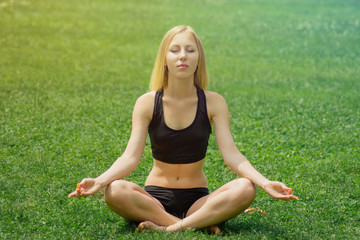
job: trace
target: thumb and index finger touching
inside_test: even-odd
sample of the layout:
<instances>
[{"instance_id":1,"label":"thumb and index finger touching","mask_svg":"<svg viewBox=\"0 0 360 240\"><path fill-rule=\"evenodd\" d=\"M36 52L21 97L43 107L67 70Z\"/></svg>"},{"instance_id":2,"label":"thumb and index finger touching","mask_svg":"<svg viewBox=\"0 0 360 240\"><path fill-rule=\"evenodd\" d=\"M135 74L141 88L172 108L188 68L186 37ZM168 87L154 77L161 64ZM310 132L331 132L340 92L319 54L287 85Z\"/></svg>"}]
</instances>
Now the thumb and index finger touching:
<instances>
[{"instance_id":1,"label":"thumb and index finger touching","mask_svg":"<svg viewBox=\"0 0 360 240\"><path fill-rule=\"evenodd\" d=\"M282 199L284 199L286 201L295 200L299 200L299 198L292 194L292 188L286 187L284 184L283 186L284 194Z\"/></svg>"},{"instance_id":2,"label":"thumb and index finger touching","mask_svg":"<svg viewBox=\"0 0 360 240\"><path fill-rule=\"evenodd\" d=\"M276 190L276 194L274 194L274 197L280 199L287 201L294 200L299 200L299 198L293 195L292 192L292 188L287 187L286 185L280 182L275 182L276 188L274 185L274 190Z\"/></svg>"},{"instance_id":3,"label":"thumb and index finger touching","mask_svg":"<svg viewBox=\"0 0 360 240\"><path fill-rule=\"evenodd\" d=\"M87 179L83 179L79 184L78 182L77 187L75 191L71 192L68 196L69 198L74 197L79 197L91 195L91 192L88 192L88 187L91 186L91 179L85 178Z\"/></svg>"}]
</instances>

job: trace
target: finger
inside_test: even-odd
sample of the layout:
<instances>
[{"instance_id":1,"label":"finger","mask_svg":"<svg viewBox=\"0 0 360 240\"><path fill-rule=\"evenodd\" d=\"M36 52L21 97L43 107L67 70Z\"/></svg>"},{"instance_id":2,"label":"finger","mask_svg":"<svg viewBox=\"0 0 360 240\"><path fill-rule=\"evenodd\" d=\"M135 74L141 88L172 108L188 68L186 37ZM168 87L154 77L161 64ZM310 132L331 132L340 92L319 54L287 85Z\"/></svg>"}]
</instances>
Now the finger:
<instances>
[{"instance_id":1,"label":"finger","mask_svg":"<svg viewBox=\"0 0 360 240\"><path fill-rule=\"evenodd\" d=\"M80 186L78 183L77 186L76 190L78 197L80 195L81 197L81 193Z\"/></svg>"},{"instance_id":2,"label":"finger","mask_svg":"<svg viewBox=\"0 0 360 240\"><path fill-rule=\"evenodd\" d=\"M82 180L79 184L80 187L82 188L86 188L86 187L89 183L88 179L89 180L91 179L89 178L86 178L82 179Z\"/></svg>"},{"instance_id":3,"label":"finger","mask_svg":"<svg viewBox=\"0 0 360 240\"><path fill-rule=\"evenodd\" d=\"M288 193L290 199L295 200L299 200L299 198L292 194L292 188L289 188Z\"/></svg>"},{"instance_id":4,"label":"finger","mask_svg":"<svg viewBox=\"0 0 360 240\"><path fill-rule=\"evenodd\" d=\"M280 183L280 184L282 191L287 192L285 193L291 194L292 188L287 187L284 183Z\"/></svg>"},{"instance_id":5,"label":"finger","mask_svg":"<svg viewBox=\"0 0 360 240\"><path fill-rule=\"evenodd\" d=\"M274 192L270 194L274 199L277 199L284 200L290 196L281 192Z\"/></svg>"},{"instance_id":6,"label":"finger","mask_svg":"<svg viewBox=\"0 0 360 240\"><path fill-rule=\"evenodd\" d=\"M283 185L282 188L282 194L287 196L291 196L292 194L292 188L286 187L288 186Z\"/></svg>"},{"instance_id":7,"label":"finger","mask_svg":"<svg viewBox=\"0 0 360 240\"><path fill-rule=\"evenodd\" d=\"M78 198L82 196L82 194L80 188L80 184L77 184L77 186L76 190L68 195L69 198L74 197L78 197Z\"/></svg>"},{"instance_id":8,"label":"finger","mask_svg":"<svg viewBox=\"0 0 360 240\"><path fill-rule=\"evenodd\" d=\"M299 198L293 195L291 195L291 199L296 200L297 200L298 202Z\"/></svg>"},{"instance_id":9,"label":"finger","mask_svg":"<svg viewBox=\"0 0 360 240\"><path fill-rule=\"evenodd\" d=\"M282 199L288 202L288 201L293 200L299 200L299 198L293 195L289 195L282 198Z\"/></svg>"},{"instance_id":10,"label":"finger","mask_svg":"<svg viewBox=\"0 0 360 240\"><path fill-rule=\"evenodd\" d=\"M86 185L86 180L84 179L79 183L77 184L78 188L84 188Z\"/></svg>"},{"instance_id":11,"label":"finger","mask_svg":"<svg viewBox=\"0 0 360 240\"><path fill-rule=\"evenodd\" d=\"M68 195L69 198L77 196L78 192L77 194L77 191L75 191L71 193Z\"/></svg>"},{"instance_id":12,"label":"finger","mask_svg":"<svg viewBox=\"0 0 360 240\"><path fill-rule=\"evenodd\" d=\"M81 191L81 196L84 196L82 197L93 195L95 193L93 189L86 189L85 191L85 189Z\"/></svg>"}]
</instances>

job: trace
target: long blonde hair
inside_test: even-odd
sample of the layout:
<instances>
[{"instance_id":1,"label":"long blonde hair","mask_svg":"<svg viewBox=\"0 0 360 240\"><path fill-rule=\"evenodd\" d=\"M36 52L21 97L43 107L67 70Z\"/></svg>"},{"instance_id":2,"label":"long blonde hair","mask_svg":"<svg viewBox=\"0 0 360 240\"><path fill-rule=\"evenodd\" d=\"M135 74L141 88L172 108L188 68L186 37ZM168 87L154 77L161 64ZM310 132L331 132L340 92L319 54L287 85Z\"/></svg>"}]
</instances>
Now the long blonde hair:
<instances>
[{"instance_id":1,"label":"long blonde hair","mask_svg":"<svg viewBox=\"0 0 360 240\"><path fill-rule=\"evenodd\" d=\"M202 44L199 38L191 27L187 26L176 26L168 31L163 38L158 51L152 74L150 84L150 90L154 90L157 91L166 87L168 83L168 72L166 64L166 57L169 46L172 40L176 34L187 31L193 34L199 53L198 65L196 70L194 74L194 84L202 89L206 89L209 81L208 76L204 52Z\"/></svg>"}]
</instances>

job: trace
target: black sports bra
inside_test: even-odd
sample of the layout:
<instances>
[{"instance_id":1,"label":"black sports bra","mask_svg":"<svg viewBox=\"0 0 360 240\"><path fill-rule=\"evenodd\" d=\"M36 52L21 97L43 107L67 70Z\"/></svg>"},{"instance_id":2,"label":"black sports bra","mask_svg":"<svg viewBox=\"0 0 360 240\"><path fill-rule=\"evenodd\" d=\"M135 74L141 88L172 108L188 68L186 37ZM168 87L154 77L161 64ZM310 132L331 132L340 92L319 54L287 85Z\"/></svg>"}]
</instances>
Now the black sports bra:
<instances>
[{"instance_id":1,"label":"black sports bra","mask_svg":"<svg viewBox=\"0 0 360 240\"><path fill-rule=\"evenodd\" d=\"M196 162L202 160L206 155L209 137L212 131L211 125L208 117L206 103L206 99L204 91L201 89L197 88L198 103L196 115L194 121L187 127L183 129L177 130L172 129L167 126L164 119L163 104L162 98L163 96L163 90L157 91L155 97L153 116L148 128L148 130L151 142L152 153L154 158L160 161L171 164L186 164Z\"/></svg>"}]
</instances>

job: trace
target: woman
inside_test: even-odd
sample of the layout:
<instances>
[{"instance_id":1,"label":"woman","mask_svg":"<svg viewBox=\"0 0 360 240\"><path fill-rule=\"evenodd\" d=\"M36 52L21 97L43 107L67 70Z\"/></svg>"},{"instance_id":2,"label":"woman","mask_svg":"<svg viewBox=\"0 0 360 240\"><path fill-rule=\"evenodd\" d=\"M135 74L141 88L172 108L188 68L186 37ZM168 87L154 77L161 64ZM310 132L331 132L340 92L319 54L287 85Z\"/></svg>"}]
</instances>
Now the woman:
<instances>
[{"instance_id":1,"label":"woman","mask_svg":"<svg viewBox=\"0 0 360 240\"><path fill-rule=\"evenodd\" d=\"M69 194L69 197L79 197L93 195L105 186L105 201L110 209L129 221L139 222L139 229L160 229L172 232L182 229L192 229L207 228L216 233L220 231L218 225L238 215L251 205L256 195L256 185L265 190L271 197L284 200L299 199L291 193L291 189L279 182L269 180L260 174L238 150L232 138L229 127L229 114L225 100L219 94L204 90L208 83L208 78L203 48L199 39L191 27L185 26L177 26L166 33L160 45L151 81L151 92L145 94L137 100L133 112L131 136L126 149L121 157L104 173L95 179L87 178L82 180L75 191ZM212 193L208 194L208 183L203 171L203 165L212 125L213 125L218 146L226 164L238 175L242 177L227 183ZM154 160L154 164L145 184L145 190L134 183L122 180L138 166L145 144L147 132L149 132Z\"/></svg>"}]
</instances>

